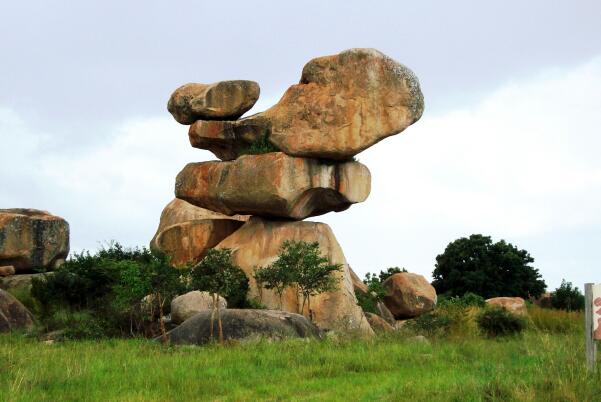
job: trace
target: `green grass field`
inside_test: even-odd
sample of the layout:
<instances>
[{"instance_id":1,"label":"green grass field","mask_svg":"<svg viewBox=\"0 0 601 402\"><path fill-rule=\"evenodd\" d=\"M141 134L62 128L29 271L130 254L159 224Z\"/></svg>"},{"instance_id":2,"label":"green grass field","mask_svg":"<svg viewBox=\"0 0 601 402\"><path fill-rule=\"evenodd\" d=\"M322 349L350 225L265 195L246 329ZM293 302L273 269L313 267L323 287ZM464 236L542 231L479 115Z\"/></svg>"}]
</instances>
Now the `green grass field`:
<instances>
[{"instance_id":1,"label":"green grass field","mask_svg":"<svg viewBox=\"0 0 601 402\"><path fill-rule=\"evenodd\" d=\"M222 346L168 348L146 340L69 341L47 345L35 339L17 335L0 336L0 400L5 401L176 401L205 400L234 401L271 400L303 400L467 401L601 401L601 375L587 375L584 364L584 348L581 333L547 333L537 330L530 330L521 337L499 340L485 339L475 335L464 339L433 339L430 344L417 343L397 335L381 336L369 341L344 339L320 341L293 340L281 342L253 341Z\"/></svg>"}]
</instances>

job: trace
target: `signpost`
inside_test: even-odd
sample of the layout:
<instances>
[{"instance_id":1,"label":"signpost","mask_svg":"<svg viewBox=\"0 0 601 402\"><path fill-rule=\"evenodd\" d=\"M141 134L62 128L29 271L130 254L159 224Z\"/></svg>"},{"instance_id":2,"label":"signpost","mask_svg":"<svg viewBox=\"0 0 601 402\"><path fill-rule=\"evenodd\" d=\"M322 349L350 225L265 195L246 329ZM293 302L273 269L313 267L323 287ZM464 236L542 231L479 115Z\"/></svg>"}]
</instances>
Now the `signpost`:
<instances>
[{"instance_id":1,"label":"signpost","mask_svg":"<svg viewBox=\"0 0 601 402\"><path fill-rule=\"evenodd\" d=\"M596 371L596 341L601 340L601 284L586 283L585 286L585 314L586 346L587 366L590 372Z\"/></svg>"}]
</instances>

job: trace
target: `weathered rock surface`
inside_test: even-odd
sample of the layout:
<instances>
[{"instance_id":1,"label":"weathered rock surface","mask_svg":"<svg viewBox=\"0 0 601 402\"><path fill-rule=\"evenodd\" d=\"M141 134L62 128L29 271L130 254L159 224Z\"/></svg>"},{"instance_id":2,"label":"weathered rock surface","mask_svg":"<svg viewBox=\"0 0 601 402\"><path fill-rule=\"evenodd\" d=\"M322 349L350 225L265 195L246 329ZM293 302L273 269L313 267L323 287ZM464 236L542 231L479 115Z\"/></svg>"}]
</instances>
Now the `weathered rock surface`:
<instances>
[{"instance_id":1,"label":"weathered rock surface","mask_svg":"<svg viewBox=\"0 0 601 402\"><path fill-rule=\"evenodd\" d=\"M488 299L487 298L486 303L490 305L501 307L515 314L520 315L527 315L527 309L526 304L524 299L520 297L498 297L494 298Z\"/></svg>"},{"instance_id":2,"label":"weathered rock surface","mask_svg":"<svg viewBox=\"0 0 601 402\"><path fill-rule=\"evenodd\" d=\"M332 211L338 212L349 208L351 204L364 201L370 193L371 179L369 169L358 162L351 162L332 164L313 159L292 157L280 152L258 155L246 155L230 162L204 162L188 164L177 176L175 190L176 197L198 206L229 215L236 214L243 214L300 219L323 214Z\"/></svg>"},{"instance_id":3,"label":"weathered rock surface","mask_svg":"<svg viewBox=\"0 0 601 402\"><path fill-rule=\"evenodd\" d=\"M170 256L172 265L177 266L182 266L200 261L209 249L213 247L240 227L248 218L247 216L229 216L192 205L185 201L175 198L163 210L158 228L150 244L151 249L161 251Z\"/></svg>"},{"instance_id":4,"label":"weathered rock surface","mask_svg":"<svg viewBox=\"0 0 601 402\"><path fill-rule=\"evenodd\" d=\"M9 266L0 266L0 277L7 277L15 274L15 268L11 265L7 265Z\"/></svg>"},{"instance_id":5,"label":"weathered rock surface","mask_svg":"<svg viewBox=\"0 0 601 402\"><path fill-rule=\"evenodd\" d=\"M173 323L180 324L199 312L213 309L213 299L209 292L192 291L182 295L181 295L173 299L171 303L171 319ZM219 297L218 301L220 310L223 310L227 308L227 302L223 297Z\"/></svg>"},{"instance_id":6,"label":"weathered rock surface","mask_svg":"<svg viewBox=\"0 0 601 402\"><path fill-rule=\"evenodd\" d=\"M540 298L534 300L533 303L538 306L542 308L552 308L552 297L551 293L547 292L543 294L539 297Z\"/></svg>"},{"instance_id":7,"label":"weathered rock surface","mask_svg":"<svg viewBox=\"0 0 601 402\"><path fill-rule=\"evenodd\" d=\"M242 339L256 337L266 337L272 339L320 337L320 330L302 315L273 310L231 309L221 311L221 317L224 339L229 340ZM210 334L211 310L205 310L195 315L167 334L170 344L186 344L201 345L211 341ZM214 340L218 340L217 319L215 316L214 323Z\"/></svg>"},{"instance_id":8,"label":"weathered rock surface","mask_svg":"<svg viewBox=\"0 0 601 402\"><path fill-rule=\"evenodd\" d=\"M52 215L47 212L33 209L0 209L0 266L12 265L17 273L29 272L36 268L53 269L62 263L69 253L69 224L62 218Z\"/></svg>"},{"instance_id":9,"label":"weathered rock surface","mask_svg":"<svg viewBox=\"0 0 601 402\"><path fill-rule=\"evenodd\" d=\"M33 316L19 301L6 291L0 289L0 333L15 330L24 330L31 329L34 325Z\"/></svg>"},{"instance_id":10,"label":"weathered rock surface","mask_svg":"<svg viewBox=\"0 0 601 402\"><path fill-rule=\"evenodd\" d=\"M386 321L390 324L394 326L396 322L396 320L394 316L386 306L383 302L378 302L376 306L377 314Z\"/></svg>"},{"instance_id":11,"label":"weathered rock surface","mask_svg":"<svg viewBox=\"0 0 601 402\"><path fill-rule=\"evenodd\" d=\"M280 300L275 292L257 287L253 274L256 267L267 266L276 260L283 242L287 240L295 241L318 242L322 253L332 264L342 264L343 270L336 274L339 281L338 289L332 292L324 293L311 298L311 307L314 322L321 328L339 330L344 332L351 331L366 335L373 334L361 308L357 305L348 266L342 250L329 226L323 223L307 222L273 221L253 216L247 223L219 244L217 248L232 248L232 259L245 273L249 279L250 288L248 297L257 299L268 308L280 309ZM285 291L281 301L281 309L292 313L301 313L301 300L294 289L290 288ZM305 306L304 315L309 316L308 306Z\"/></svg>"},{"instance_id":12,"label":"weathered rock surface","mask_svg":"<svg viewBox=\"0 0 601 402\"><path fill-rule=\"evenodd\" d=\"M191 124L200 119L212 120L235 119L241 116L253 106L259 97L260 91L259 85L255 81L238 80L224 81L211 84L188 83L175 90L168 101L168 110L180 124Z\"/></svg>"},{"instance_id":13,"label":"weathered rock surface","mask_svg":"<svg viewBox=\"0 0 601 402\"><path fill-rule=\"evenodd\" d=\"M278 103L266 111L238 121L220 122L210 122L198 121L188 134L193 146L213 151L219 158L230 159L235 158L238 148L265 135L277 148L290 155L345 160L353 156L387 137L401 132L420 118L424 107L423 98L417 77L408 69L375 49L350 49L336 55L321 57L311 60L304 66L300 83L290 87Z\"/></svg>"},{"instance_id":14,"label":"weathered rock surface","mask_svg":"<svg viewBox=\"0 0 601 402\"><path fill-rule=\"evenodd\" d=\"M41 279L45 277L53 275L53 272L46 272L48 273L28 274L19 274L6 277L0 277L0 289L9 290L30 291L33 278L37 278Z\"/></svg>"},{"instance_id":15,"label":"weathered rock surface","mask_svg":"<svg viewBox=\"0 0 601 402\"><path fill-rule=\"evenodd\" d=\"M380 316L366 311L365 315L372 329L377 333L394 331L394 327Z\"/></svg>"},{"instance_id":16,"label":"weathered rock surface","mask_svg":"<svg viewBox=\"0 0 601 402\"><path fill-rule=\"evenodd\" d=\"M388 294L384 297L384 303L396 319L410 318L418 316L430 311L435 307L437 300L436 292L433 286L422 276L414 273L403 272L392 275L382 283Z\"/></svg>"},{"instance_id":17,"label":"weathered rock surface","mask_svg":"<svg viewBox=\"0 0 601 402\"><path fill-rule=\"evenodd\" d=\"M355 294L359 293L366 294L368 293L368 286L362 281L361 280L355 272L349 266L349 272L353 286Z\"/></svg>"}]
</instances>

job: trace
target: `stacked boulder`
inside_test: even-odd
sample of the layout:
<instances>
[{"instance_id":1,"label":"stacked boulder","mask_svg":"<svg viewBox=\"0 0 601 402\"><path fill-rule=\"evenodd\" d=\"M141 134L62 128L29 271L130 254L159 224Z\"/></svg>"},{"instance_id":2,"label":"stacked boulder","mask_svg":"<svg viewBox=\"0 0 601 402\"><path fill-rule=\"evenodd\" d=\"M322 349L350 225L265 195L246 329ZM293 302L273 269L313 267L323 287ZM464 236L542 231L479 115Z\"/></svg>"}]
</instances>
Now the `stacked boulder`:
<instances>
[{"instance_id":1,"label":"stacked boulder","mask_svg":"<svg viewBox=\"0 0 601 402\"><path fill-rule=\"evenodd\" d=\"M227 81L210 84L187 84L177 89L169 100L168 109L177 121L190 126L188 134L191 146L213 152L221 160L188 164L177 176L175 187L176 199L166 206L151 247L165 251L172 256L175 265L199 262L210 247L231 248L234 262L247 274L250 284L250 297L259 298L268 308L279 309L279 297L271 291L258 289L253 277L255 267L268 265L276 259L284 240L318 242L322 253L333 263L341 264L338 290L316 296L311 305L315 323L323 329L334 329L371 334L372 330L356 300L351 272L341 248L329 226L323 223L302 221L309 217L346 210L353 204L365 201L370 192L371 177L368 168L353 159L355 155L387 137L399 133L420 118L423 111L423 97L416 76L406 67L373 49L351 49L336 55L316 58L308 62L303 69L300 82L290 87L278 103L264 112L239 119L259 98L259 85L251 81ZM308 311L301 311L295 290L289 288L282 299L282 310L308 315Z\"/></svg>"}]
</instances>

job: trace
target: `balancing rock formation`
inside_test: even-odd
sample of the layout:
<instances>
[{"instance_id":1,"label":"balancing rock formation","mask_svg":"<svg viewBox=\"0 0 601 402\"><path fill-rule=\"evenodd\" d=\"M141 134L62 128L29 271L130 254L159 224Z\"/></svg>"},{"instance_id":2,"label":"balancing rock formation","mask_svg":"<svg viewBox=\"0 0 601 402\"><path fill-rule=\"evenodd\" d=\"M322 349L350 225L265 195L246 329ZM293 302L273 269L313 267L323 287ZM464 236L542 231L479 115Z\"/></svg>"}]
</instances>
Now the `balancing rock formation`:
<instances>
[{"instance_id":1,"label":"balancing rock formation","mask_svg":"<svg viewBox=\"0 0 601 402\"><path fill-rule=\"evenodd\" d=\"M319 243L322 253L333 263L341 263L344 269L338 273L339 285L337 290L316 296L311 303L314 322L321 328L373 334L372 328L356 301L353 274L335 237L328 225L316 222L302 222L304 218L348 209L352 204L365 201L370 193L371 176L367 167L352 159L355 155L389 136L399 133L421 118L424 106L418 79L409 69L374 49L351 49L336 55L321 57L309 61L303 69L300 82L290 87L278 103L266 111L238 120L258 99L259 85L251 81L225 81L212 84L187 84L175 90L168 103L168 110L180 124L191 124L188 134L191 146L213 152L221 161L190 163L176 176L175 199L164 208L158 230L151 242L151 248L168 252L175 266L199 262L211 247L232 249L233 262L248 275L250 286L250 297L258 297L270 309L279 309L279 297L272 291L258 289L252 274L255 267L268 265L276 259L282 243L287 240ZM295 290L287 289L282 300L282 310L309 316L308 308L301 312Z\"/></svg>"}]
</instances>

